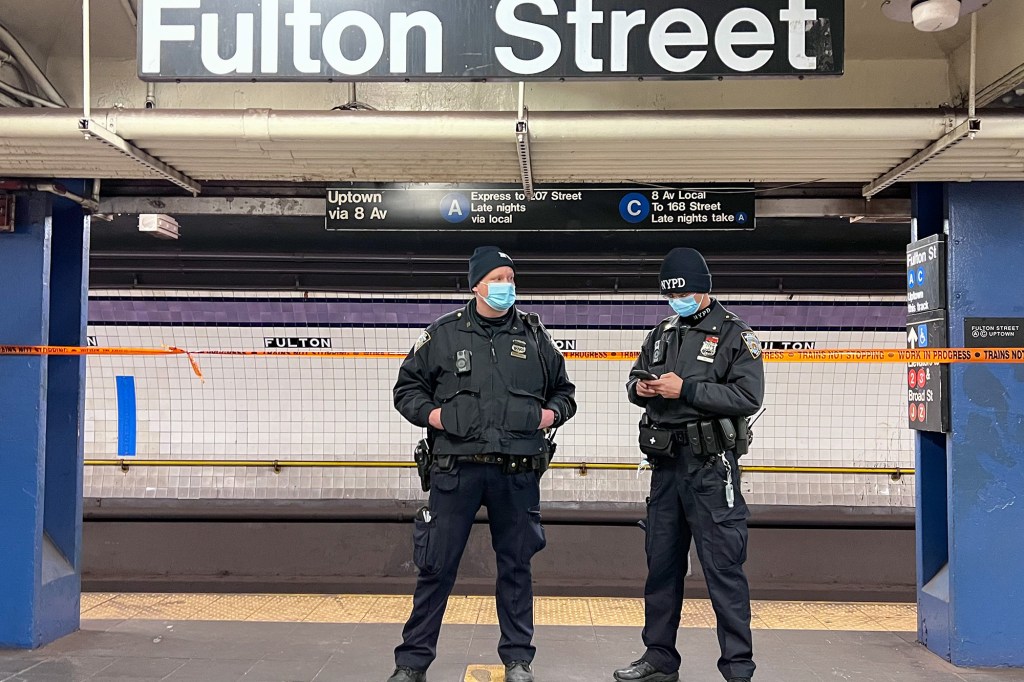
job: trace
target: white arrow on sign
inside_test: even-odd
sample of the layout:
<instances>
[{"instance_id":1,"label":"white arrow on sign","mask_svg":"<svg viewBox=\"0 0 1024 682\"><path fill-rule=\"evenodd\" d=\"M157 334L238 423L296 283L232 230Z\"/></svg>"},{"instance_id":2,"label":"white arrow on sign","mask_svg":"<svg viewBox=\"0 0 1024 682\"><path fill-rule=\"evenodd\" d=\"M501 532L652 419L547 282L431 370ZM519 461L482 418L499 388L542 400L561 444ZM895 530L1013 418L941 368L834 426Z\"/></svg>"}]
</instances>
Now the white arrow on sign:
<instances>
[{"instance_id":1,"label":"white arrow on sign","mask_svg":"<svg viewBox=\"0 0 1024 682\"><path fill-rule=\"evenodd\" d=\"M918 340L918 336L917 332L916 327L912 327L910 332L908 334L908 343L910 348L913 349L917 347Z\"/></svg>"}]
</instances>

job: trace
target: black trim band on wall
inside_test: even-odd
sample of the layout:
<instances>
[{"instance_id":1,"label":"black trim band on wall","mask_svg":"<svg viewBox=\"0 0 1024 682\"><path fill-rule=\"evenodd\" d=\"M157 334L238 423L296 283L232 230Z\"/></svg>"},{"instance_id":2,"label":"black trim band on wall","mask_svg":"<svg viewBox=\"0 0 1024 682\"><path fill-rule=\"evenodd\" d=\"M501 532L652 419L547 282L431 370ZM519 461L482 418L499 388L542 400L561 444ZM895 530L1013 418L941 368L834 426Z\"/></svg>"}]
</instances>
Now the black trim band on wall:
<instances>
[{"instance_id":1,"label":"black trim band on wall","mask_svg":"<svg viewBox=\"0 0 1024 682\"><path fill-rule=\"evenodd\" d=\"M246 500L201 500L102 498L86 498L84 506L85 521L103 522L160 521L216 522L233 521L396 523L410 522L423 501L417 500L264 500L257 502ZM791 505L750 505L752 514L749 525L753 527L788 528L875 528L914 529L915 516L913 508ZM637 503L581 503L551 502L543 505L544 523L555 525L631 526L644 518L644 505ZM486 522L486 512L481 510L476 523Z\"/></svg>"}]
</instances>

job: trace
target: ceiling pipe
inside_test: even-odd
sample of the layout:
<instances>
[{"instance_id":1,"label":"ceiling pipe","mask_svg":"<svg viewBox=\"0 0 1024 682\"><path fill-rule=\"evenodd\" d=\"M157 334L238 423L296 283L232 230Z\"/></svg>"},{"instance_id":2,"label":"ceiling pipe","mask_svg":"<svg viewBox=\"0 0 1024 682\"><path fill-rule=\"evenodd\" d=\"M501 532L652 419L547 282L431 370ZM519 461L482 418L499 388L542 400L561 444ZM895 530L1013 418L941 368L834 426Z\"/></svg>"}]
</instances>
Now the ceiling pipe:
<instances>
[{"instance_id":1,"label":"ceiling pipe","mask_svg":"<svg viewBox=\"0 0 1024 682\"><path fill-rule=\"evenodd\" d=\"M121 4L133 27L137 27L137 15L135 10L132 4L131 0L121 0Z\"/></svg>"},{"instance_id":2,"label":"ceiling pipe","mask_svg":"<svg viewBox=\"0 0 1024 682\"><path fill-rule=\"evenodd\" d=\"M40 89L47 98L63 107L68 107L66 100L60 94L33 60L31 56L13 35L0 23L0 40L26 74Z\"/></svg>"},{"instance_id":3,"label":"ceiling pipe","mask_svg":"<svg viewBox=\"0 0 1024 682\"><path fill-rule=\"evenodd\" d=\"M99 208L98 202L74 193L61 184L54 182L29 182L17 180L0 180L0 190L13 191L37 191L49 193L74 202L91 212L96 212Z\"/></svg>"},{"instance_id":4,"label":"ceiling pipe","mask_svg":"<svg viewBox=\"0 0 1024 682\"><path fill-rule=\"evenodd\" d=\"M35 96L28 92L0 80L0 89L10 95L26 101L34 103L44 107L53 108L61 108L60 105L40 97Z\"/></svg>"},{"instance_id":5,"label":"ceiling pipe","mask_svg":"<svg viewBox=\"0 0 1024 682\"><path fill-rule=\"evenodd\" d=\"M20 108L25 107L23 103L10 97L0 92L0 106L8 107L13 108Z\"/></svg>"},{"instance_id":6,"label":"ceiling pipe","mask_svg":"<svg viewBox=\"0 0 1024 682\"><path fill-rule=\"evenodd\" d=\"M135 109L94 111L95 121L129 139L145 138L147 142L192 140L195 144L208 140L302 142L307 140L380 143L396 140L404 141L419 131L433 141L506 142L515 114L511 112L355 112L340 126L336 115L329 112L261 109L229 110L159 109L148 113ZM625 126L635 143L663 143L666 138L708 142L762 140L768 127L773 141L782 145L786 140L862 141L866 138L883 142L929 141L946 133L946 116L940 111L904 110L867 110L859 111L782 111L752 114L734 111L660 112L611 111L607 112L532 112L531 130L564 143L579 140L620 140ZM8 113L0 123L6 136L31 139L65 134L68 122L77 122L77 112ZM987 139L1019 138L1024 125L1018 113L993 111L986 115Z\"/></svg>"}]
</instances>

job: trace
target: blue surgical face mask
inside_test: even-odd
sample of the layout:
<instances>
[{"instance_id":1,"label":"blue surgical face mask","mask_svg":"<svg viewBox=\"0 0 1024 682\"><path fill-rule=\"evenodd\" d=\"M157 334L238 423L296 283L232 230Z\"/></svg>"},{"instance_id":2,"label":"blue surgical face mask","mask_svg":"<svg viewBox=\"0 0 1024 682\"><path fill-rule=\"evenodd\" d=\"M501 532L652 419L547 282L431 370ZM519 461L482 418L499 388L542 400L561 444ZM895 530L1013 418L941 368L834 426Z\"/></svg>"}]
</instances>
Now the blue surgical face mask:
<instances>
[{"instance_id":1,"label":"blue surgical face mask","mask_svg":"<svg viewBox=\"0 0 1024 682\"><path fill-rule=\"evenodd\" d=\"M695 296L691 295L686 297L674 298L669 299L669 304L674 311L681 317L688 317L696 313L700 306Z\"/></svg>"},{"instance_id":2,"label":"blue surgical face mask","mask_svg":"<svg viewBox=\"0 0 1024 682\"><path fill-rule=\"evenodd\" d=\"M516 299L515 285L511 283L497 282L487 284L488 295L483 300L492 308L499 311L505 311L512 307Z\"/></svg>"}]
</instances>

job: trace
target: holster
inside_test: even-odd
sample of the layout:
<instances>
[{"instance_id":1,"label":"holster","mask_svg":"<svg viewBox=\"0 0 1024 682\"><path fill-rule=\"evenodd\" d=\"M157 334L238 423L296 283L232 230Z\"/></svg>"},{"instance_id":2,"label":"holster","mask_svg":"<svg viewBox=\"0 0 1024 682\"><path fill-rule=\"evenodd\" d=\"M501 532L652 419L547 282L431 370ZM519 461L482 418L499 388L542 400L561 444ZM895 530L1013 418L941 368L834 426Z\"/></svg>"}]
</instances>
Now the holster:
<instances>
[{"instance_id":1,"label":"holster","mask_svg":"<svg viewBox=\"0 0 1024 682\"><path fill-rule=\"evenodd\" d=\"M430 488L430 482L431 470L434 458L429 440L425 438L419 441L414 450L414 458L421 483L421 487L424 492L429 492Z\"/></svg>"},{"instance_id":2,"label":"holster","mask_svg":"<svg viewBox=\"0 0 1024 682\"><path fill-rule=\"evenodd\" d=\"M674 448L675 432L659 426L651 421L645 413L639 423L638 445L642 453L649 457L671 458L675 456Z\"/></svg>"},{"instance_id":3,"label":"holster","mask_svg":"<svg viewBox=\"0 0 1024 682\"><path fill-rule=\"evenodd\" d=\"M749 452L749 448L753 438L753 433L749 423L749 418L740 418L736 420L737 422L737 432L735 452L737 457L741 457Z\"/></svg>"},{"instance_id":4,"label":"holster","mask_svg":"<svg viewBox=\"0 0 1024 682\"><path fill-rule=\"evenodd\" d=\"M542 477L548 469L557 449L557 444L554 439L554 432L545 438L547 447L546 452L538 456L538 460L537 467L538 477Z\"/></svg>"}]
</instances>

